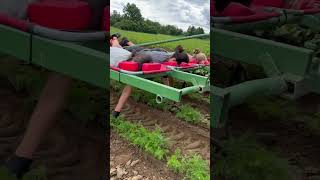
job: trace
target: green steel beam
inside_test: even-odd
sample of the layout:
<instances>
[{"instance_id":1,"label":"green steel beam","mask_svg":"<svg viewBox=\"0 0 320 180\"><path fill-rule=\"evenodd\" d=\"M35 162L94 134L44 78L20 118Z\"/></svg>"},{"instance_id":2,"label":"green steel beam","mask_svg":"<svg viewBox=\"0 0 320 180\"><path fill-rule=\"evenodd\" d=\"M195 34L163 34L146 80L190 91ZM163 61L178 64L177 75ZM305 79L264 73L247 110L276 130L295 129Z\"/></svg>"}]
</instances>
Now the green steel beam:
<instances>
[{"instance_id":1,"label":"green steel beam","mask_svg":"<svg viewBox=\"0 0 320 180\"><path fill-rule=\"evenodd\" d=\"M227 115L229 108L231 108L245 102L248 97L257 96L274 95L278 95L284 93L288 88L285 80L280 76L278 77L274 77L256 80L248 81L237 85L222 89L217 87L212 87L213 111L211 121L212 127L218 127L224 124L227 119Z\"/></svg>"},{"instance_id":2,"label":"green steel beam","mask_svg":"<svg viewBox=\"0 0 320 180\"><path fill-rule=\"evenodd\" d=\"M194 74L181 71L174 70L170 72L169 75L174 78L177 79L184 81L194 83L192 84L197 85L208 86L209 84L209 77L206 77Z\"/></svg>"},{"instance_id":3,"label":"green steel beam","mask_svg":"<svg viewBox=\"0 0 320 180\"><path fill-rule=\"evenodd\" d=\"M69 76L73 78L81 80L100 87L105 88L110 78L107 78L109 57L107 52L103 52L103 49L96 50L91 48L85 47L78 44L51 40L19 31L15 29L1 25L0 26L0 52L16 57L20 59L43 67L49 70L61 73ZM104 46L107 46L106 42Z\"/></svg>"},{"instance_id":4,"label":"green steel beam","mask_svg":"<svg viewBox=\"0 0 320 180\"><path fill-rule=\"evenodd\" d=\"M182 95L182 91L178 89L168 86L140 77L133 75L126 74L122 73L120 73L119 80L119 82L141 89L154 94L158 96L161 96L165 98L169 99L173 101L180 102L181 100Z\"/></svg>"},{"instance_id":5,"label":"green steel beam","mask_svg":"<svg viewBox=\"0 0 320 180\"><path fill-rule=\"evenodd\" d=\"M68 75L74 78L79 79L100 87L106 88L107 81L107 77L109 57L107 53L105 53L75 44L71 43L52 40L47 39L36 36L34 36L32 42L32 63L46 68L53 71Z\"/></svg>"},{"instance_id":6,"label":"green steel beam","mask_svg":"<svg viewBox=\"0 0 320 180\"><path fill-rule=\"evenodd\" d=\"M165 76L163 75L169 76L173 78L182 80L190 82L194 85L192 86L181 89L174 88L148 79L150 76L138 75L132 75L112 70L110 70L110 78L119 82L138 88L156 95L173 101L180 102L183 95L195 92L203 92L208 90L210 86L208 78L184 72L178 71L172 71L168 73L162 74L158 74L154 77Z\"/></svg>"},{"instance_id":7,"label":"green steel beam","mask_svg":"<svg viewBox=\"0 0 320 180\"><path fill-rule=\"evenodd\" d=\"M10 55L25 61L28 61L30 57L30 39L31 35L27 33L20 31L16 30L16 29L1 25L0 26L0 52L6 54Z\"/></svg>"},{"instance_id":8,"label":"green steel beam","mask_svg":"<svg viewBox=\"0 0 320 180\"><path fill-rule=\"evenodd\" d=\"M223 57L230 59L236 60L250 64L261 65L259 58L267 55L271 56L279 70L283 73L289 73L298 75L303 76L307 73L311 64L314 51L277 42L246 35L234 32L218 29L213 29L212 31L211 40L214 44L214 54Z\"/></svg>"}]
</instances>

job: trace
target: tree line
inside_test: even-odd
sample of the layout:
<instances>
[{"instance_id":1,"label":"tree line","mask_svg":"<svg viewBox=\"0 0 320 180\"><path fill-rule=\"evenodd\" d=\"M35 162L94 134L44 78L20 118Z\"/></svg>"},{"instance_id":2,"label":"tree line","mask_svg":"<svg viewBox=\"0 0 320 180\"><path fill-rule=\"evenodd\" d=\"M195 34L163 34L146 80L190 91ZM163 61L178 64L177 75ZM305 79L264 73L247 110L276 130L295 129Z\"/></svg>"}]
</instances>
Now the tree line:
<instances>
[{"instance_id":1,"label":"tree line","mask_svg":"<svg viewBox=\"0 0 320 180\"><path fill-rule=\"evenodd\" d=\"M111 15L110 18L110 22L111 26L112 26L125 30L155 34L162 34L178 36L179 35L185 35L189 36L190 35L203 34L204 32L203 28L199 27L191 26L189 26L188 30L185 32L177 27L172 25L162 25L158 22L152 21L148 19L143 18L143 17L139 8L133 3L127 3L123 9L123 15L118 12L114 10Z\"/></svg>"}]
</instances>

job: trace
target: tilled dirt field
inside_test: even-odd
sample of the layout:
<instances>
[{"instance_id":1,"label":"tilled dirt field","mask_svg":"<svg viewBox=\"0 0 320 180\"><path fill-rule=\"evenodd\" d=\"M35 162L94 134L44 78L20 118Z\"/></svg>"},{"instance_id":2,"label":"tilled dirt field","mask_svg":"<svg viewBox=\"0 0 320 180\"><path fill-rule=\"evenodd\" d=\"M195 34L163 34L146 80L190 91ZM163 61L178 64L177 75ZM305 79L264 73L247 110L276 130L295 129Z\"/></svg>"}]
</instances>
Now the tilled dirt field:
<instances>
[{"instance_id":1,"label":"tilled dirt field","mask_svg":"<svg viewBox=\"0 0 320 180\"><path fill-rule=\"evenodd\" d=\"M315 135L310 135L307 131L297 120L303 121L308 115L319 112L320 102L320 96L316 95L309 95L304 97L303 97L297 101L298 108L301 112L295 117L295 120L291 119L283 120L275 119L271 119L267 121L259 121L257 116L247 108L244 106L234 108L230 115L232 131L233 136L238 136L248 131L248 130L257 134L259 142L266 145L271 150L279 152L281 156L289 160L290 164L294 167L293 175L294 173L294 180L320 180L320 143L319 138ZM268 136L261 136L259 139L259 134L268 134Z\"/></svg>"},{"instance_id":2,"label":"tilled dirt field","mask_svg":"<svg viewBox=\"0 0 320 180\"><path fill-rule=\"evenodd\" d=\"M120 179L133 180L176 180L183 178L173 172L167 168L166 163L155 159L149 155L129 143L122 138L115 132L111 130L110 143L110 163L111 171L110 169L111 180L116 180Z\"/></svg>"},{"instance_id":3,"label":"tilled dirt field","mask_svg":"<svg viewBox=\"0 0 320 180\"><path fill-rule=\"evenodd\" d=\"M35 162L34 160L33 169L40 166L45 167L47 174L49 180L68 180L72 179L83 180L101 180L102 173L105 172L104 168L105 158L102 157L106 155L105 144L106 142L104 133L101 127L98 126L96 122L91 122L85 128L80 122L66 114L64 114L58 121L54 128L52 128L48 131L47 136L43 137L43 141L34 156ZM3 160L12 154L20 141L30 116L27 109L24 105L24 97L23 97L12 92L2 87L0 89L0 160Z\"/></svg>"},{"instance_id":4,"label":"tilled dirt field","mask_svg":"<svg viewBox=\"0 0 320 180\"><path fill-rule=\"evenodd\" d=\"M160 127L163 131L165 136L169 141L169 150L172 152L179 148L185 154L192 152L198 153L210 166L210 147L209 143L210 137L209 127L205 124L193 125L177 119L172 113L158 110L150 107L142 103L138 103L130 99L122 111L122 115L125 119L135 123L141 123L146 128L153 130L157 127ZM134 177L145 179L174 179L176 180L184 178L175 174L166 166L165 162L159 161L135 147L130 145L116 134L117 133L111 132L111 162L112 172L109 173L115 177L117 177L117 165L121 170L126 169L127 174L123 175L123 179L133 179ZM118 98L115 93L111 91L110 98L110 109L113 109L117 102ZM132 167L128 164L136 159L142 163L137 167ZM118 160L114 160L120 157L118 156L128 158L122 161L122 165L120 166ZM203 114L208 114L207 109L203 109Z\"/></svg>"},{"instance_id":5,"label":"tilled dirt field","mask_svg":"<svg viewBox=\"0 0 320 180\"><path fill-rule=\"evenodd\" d=\"M170 149L173 153L177 148L181 149L182 153L186 154L190 152L195 152L202 156L202 158L206 160L209 166L210 158L210 133L208 128L190 124L182 121L178 119L171 113L158 110L151 108L144 104L139 103L129 100L122 112L122 113L127 120L134 122L140 122L145 127L150 129L154 129L158 126L163 130L165 135L169 140ZM117 102L118 98L116 97L114 93L111 93L110 100L110 108L113 108Z\"/></svg>"}]
</instances>

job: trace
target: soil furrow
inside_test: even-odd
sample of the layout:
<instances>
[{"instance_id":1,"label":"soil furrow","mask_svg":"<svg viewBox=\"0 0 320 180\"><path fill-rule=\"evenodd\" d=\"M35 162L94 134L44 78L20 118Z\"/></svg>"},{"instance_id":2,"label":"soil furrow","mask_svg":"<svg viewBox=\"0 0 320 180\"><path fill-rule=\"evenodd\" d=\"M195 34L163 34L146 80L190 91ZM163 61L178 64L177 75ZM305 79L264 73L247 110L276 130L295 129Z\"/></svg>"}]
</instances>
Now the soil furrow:
<instances>
[{"instance_id":1,"label":"soil furrow","mask_svg":"<svg viewBox=\"0 0 320 180\"><path fill-rule=\"evenodd\" d=\"M196 152L204 158L209 164L210 158L210 149L209 144L210 138L209 131L204 131L203 127L199 127L196 125L192 125L182 121L178 119L171 113L158 110L151 108L144 104L135 102L130 99L129 100L122 112L122 115L128 120L134 122L140 122L145 127L149 129L154 130L157 126L161 128L164 133L169 140L170 150L181 149L182 153L186 154L190 152ZM117 102L117 98L111 91L110 102L110 108L114 108Z\"/></svg>"}]
</instances>

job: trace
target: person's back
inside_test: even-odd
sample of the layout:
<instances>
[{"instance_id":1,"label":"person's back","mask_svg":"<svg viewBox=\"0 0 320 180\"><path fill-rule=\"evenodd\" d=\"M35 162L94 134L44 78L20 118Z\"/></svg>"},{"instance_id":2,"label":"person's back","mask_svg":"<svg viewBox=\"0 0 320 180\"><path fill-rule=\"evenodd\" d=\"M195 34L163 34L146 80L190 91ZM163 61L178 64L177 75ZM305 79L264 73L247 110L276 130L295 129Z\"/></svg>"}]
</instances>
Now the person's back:
<instances>
[{"instance_id":1,"label":"person's back","mask_svg":"<svg viewBox=\"0 0 320 180\"><path fill-rule=\"evenodd\" d=\"M116 47L110 47L110 66L118 67L118 64L123 61L129 60L131 58L132 54L132 53L122 48Z\"/></svg>"},{"instance_id":2,"label":"person's back","mask_svg":"<svg viewBox=\"0 0 320 180\"><path fill-rule=\"evenodd\" d=\"M160 63L162 63L171 58L174 53L173 52L161 51L157 50L159 49L154 50L150 49L145 49L143 50L142 50L136 53L136 56L142 55L146 55L150 57L151 58L151 62Z\"/></svg>"}]
</instances>

